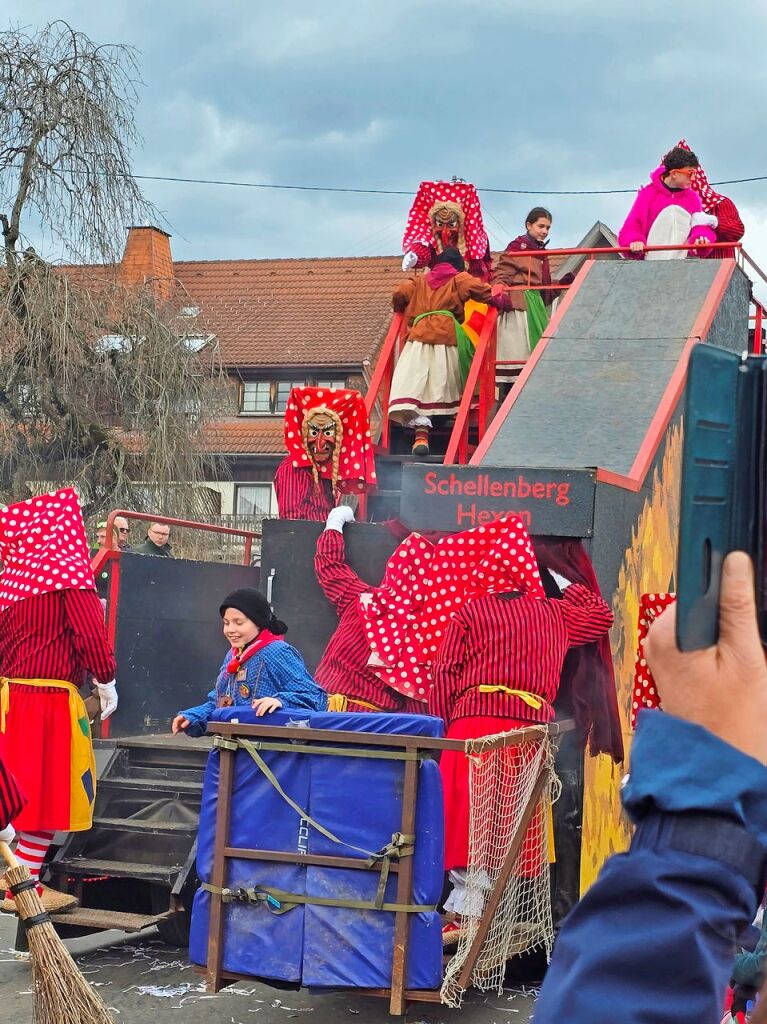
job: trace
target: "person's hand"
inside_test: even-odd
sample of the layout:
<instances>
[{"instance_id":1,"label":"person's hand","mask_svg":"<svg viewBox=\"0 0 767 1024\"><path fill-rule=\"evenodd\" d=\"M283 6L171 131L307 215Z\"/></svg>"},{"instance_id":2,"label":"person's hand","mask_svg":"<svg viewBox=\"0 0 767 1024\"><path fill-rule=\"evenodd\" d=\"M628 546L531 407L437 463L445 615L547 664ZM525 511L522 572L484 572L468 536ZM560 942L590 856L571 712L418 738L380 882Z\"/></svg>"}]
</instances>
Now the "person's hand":
<instances>
[{"instance_id":1,"label":"person's hand","mask_svg":"<svg viewBox=\"0 0 767 1024\"><path fill-rule=\"evenodd\" d=\"M634 241L629 244L630 251L636 253L640 253L644 251L645 247L644 243L640 241Z\"/></svg>"},{"instance_id":2,"label":"person's hand","mask_svg":"<svg viewBox=\"0 0 767 1024\"><path fill-rule=\"evenodd\" d=\"M412 251L408 251L405 255L402 262L402 271L405 272L416 267L418 261L418 257L416 253Z\"/></svg>"},{"instance_id":3,"label":"person's hand","mask_svg":"<svg viewBox=\"0 0 767 1024\"><path fill-rule=\"evenodd\" d=\"M265 697L254 700L251 705L252 709L256 712L256 716L260 717L277 710L283 706L281 701L275 697Z\"/></svg>"},{"instance_id":4,"label":"person's hand","mask_svg":"<svg viewBox=\"0 0 767 1024\"><path fill-rule=\"evenodd\" d=\"M11 824L9 824L4 828L0 830L0 842L11 844L16 836L15 830Z\"/></svg>"},{"instance_id":5,"label":"person's hand","mask_svg":"<svg viewBox=\"0 0 767 1024\"><path fill-rule=\"evenodd\" d=\"M98 695L100 703L100 715L102 721L106 721L114 712L118 706L118 695L115 680L103 684L96 682L95 685Z\"/></svg>"},{"instance_id":6,"label":"person's hand","mask_svg":"<svg viewBox=\"0 0 767 1024\"><path fill-rule=\"evenodd\" d=\"M349 506L341 505L332 509L327 518L326 526L326 530L335 530L343 534L344 525L355 520L354 512Z\"/></svg>"},{"instance_id":7,"label":"person's hand","mask_svg":"<svg viewBox=\"0 0 767 1024\"><path fill-rule=\"evenodd\" d=\"M719 613L720 637L717 645L700 651L680 653L675 640L676 605L669 606L650 628L645 645L645 654L665 711L702 726L726 742L762 763L767 765L767 666L757 624L753 569L750 557L742 551L728 554L723 566Z\"/></svg>"},{"instance_id":8,"label":"person's hand","mask_svg":"<svg viewBox=\"0 0 767 1024\"><path fill-rule=\"evenodd\" d=\"M698 246L703 246L712 244L709 239L703 236L699 236L694 239L692 244Z\"/></svg>"},{"instance_id":9,"label":"person's hand","mask_svg":"<svg viewBox=\"0 0 767 1024\"><path fill-rule=\"evenodd\" d=\"M179 713L173 720L171 728L173 734L177 734L180 732L186 731L189 727L190 723L188 719L183 715Z\"/></svg>"}]
</instances>

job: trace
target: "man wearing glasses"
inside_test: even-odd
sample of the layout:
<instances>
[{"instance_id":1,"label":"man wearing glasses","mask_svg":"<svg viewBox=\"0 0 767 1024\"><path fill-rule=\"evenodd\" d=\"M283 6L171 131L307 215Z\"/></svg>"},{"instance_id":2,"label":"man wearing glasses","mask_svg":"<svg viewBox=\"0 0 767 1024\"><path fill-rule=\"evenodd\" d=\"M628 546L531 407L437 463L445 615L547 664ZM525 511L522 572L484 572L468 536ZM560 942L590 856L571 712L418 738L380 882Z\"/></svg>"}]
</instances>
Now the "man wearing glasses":
<instances>
[{"instance_id":1,"label":"man wearing glasses","mask_svg":"<svg viewBox=\"0 0 767 1024\"><path fill-rule=\"evenodd\" d=\"M169 542L170 530L169 525L154 522L149 525L145 541L132 550L136 553L173 558L172 548Z\"/></svg>"},{"instance_id":2,"label":"man wearing glasses","mask_svg":"<svg viewBox=\"0 0 767 1024\"><path fill-rule=\"evenodd\" d=\"M116 516L114 523L115 529L117 532L117 545L121 551L127 551L131 550L129 542L129 536L130 530L128 520L121 516Z\"/></svg>"}]
</instances>

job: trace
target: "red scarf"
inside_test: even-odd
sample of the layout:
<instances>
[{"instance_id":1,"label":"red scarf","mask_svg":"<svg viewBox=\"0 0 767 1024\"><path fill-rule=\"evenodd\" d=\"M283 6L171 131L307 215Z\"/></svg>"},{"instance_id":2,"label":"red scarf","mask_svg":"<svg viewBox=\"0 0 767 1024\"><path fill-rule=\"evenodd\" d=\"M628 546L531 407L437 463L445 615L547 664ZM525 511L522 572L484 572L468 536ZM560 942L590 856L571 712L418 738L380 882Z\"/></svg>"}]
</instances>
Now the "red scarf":
<instances>
[{"instance_id":1,"label":"red scarf","mask_svg":"<svg viewBox=\"0 0 767 1024\"><path fill-rule=\"evenodd\" d=\"M256 638L239 653L234 647L232 650L232 657L227 666L227 672L231 674L237 673L244 664L256 653L273 642L281 639L281 637L273 634L268 629L262 629Z\"/></svg>"}]
</instances>

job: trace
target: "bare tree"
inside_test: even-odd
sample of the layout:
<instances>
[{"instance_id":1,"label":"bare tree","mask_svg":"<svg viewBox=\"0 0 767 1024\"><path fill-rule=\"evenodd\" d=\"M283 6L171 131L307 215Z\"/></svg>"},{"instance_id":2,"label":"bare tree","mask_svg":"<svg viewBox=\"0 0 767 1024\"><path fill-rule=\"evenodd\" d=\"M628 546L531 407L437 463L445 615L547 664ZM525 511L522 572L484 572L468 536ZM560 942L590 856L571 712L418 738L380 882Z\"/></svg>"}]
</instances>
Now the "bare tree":
<instances>
[{"instance_id":1,"label":"bare tree","mask_svg":"<svg viewBox=\"0 0 767 1024\"><path fill-rule=\"evenodd\" d=\"M17 28L0 34L0 209L5 261L0 298L0 499L18 499L52 484L72 482L79 488L87 513L100 513L120 503L141 510L194 513L195 486L208 474L205 437L219 374L214 345L189 345L178 287L123 286L115 260L123 244L125 226L155 216L131 173L130 152L138 137L134 119L138 67L134 51L122 46L99 46L61 21L32 36ZM73 261L95 260L96 266L52 266L23 244L24 222L32 215Z\"/></svg>"}]
</instances>

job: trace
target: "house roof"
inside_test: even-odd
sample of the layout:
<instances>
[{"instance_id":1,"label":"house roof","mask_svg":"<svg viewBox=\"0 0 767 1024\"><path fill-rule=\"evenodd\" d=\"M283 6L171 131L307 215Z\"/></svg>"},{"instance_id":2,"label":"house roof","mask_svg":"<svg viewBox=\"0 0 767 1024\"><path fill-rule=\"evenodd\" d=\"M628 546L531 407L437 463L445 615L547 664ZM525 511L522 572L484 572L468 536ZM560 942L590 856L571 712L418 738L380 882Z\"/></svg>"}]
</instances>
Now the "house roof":
<instances>
[{"instance_id":1,"label":"house roof","mask_svg":"<svg viewBox=\"0 0 767 1024\"><path fill-rule=\"evenodd\" d=\"M174 261L174 274L193 304L201 308L206 329L216 334L223 363L229 367L246 368L277 366L360 366L367 360L373 361L386 332L391 315L391 293L401 274L401 257L358 257L352 258L191 261Z\"/></svg>"},{"instance_id":2,"label":"house roof","mask_svg":"<svg viewBox=\"0 0 767 1024\"><path fill-rule=\"evenodd\" d=\"M283 420L281 416L272 418L268 417L244 417L223 419L210 422L204 427L203 446L207 452L223 455L284 455L285 451L283 436Z\"/></svg>"}]
</instances>

